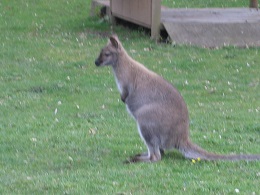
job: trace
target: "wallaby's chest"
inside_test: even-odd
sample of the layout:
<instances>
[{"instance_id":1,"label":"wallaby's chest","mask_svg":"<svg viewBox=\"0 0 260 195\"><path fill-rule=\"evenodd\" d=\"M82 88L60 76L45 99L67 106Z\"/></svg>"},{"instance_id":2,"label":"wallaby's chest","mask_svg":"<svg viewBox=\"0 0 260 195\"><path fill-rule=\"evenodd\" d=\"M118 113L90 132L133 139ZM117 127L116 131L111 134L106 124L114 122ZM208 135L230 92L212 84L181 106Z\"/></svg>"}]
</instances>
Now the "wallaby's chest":
<instances>
[{"instance_id":1,"label":"wallaby's chest","mask_svg":"<svg viewBox=\"0 0 260 195\"><path fill-rule=\"evenodd\" d=\"M120 93L121 95L123 90L122 84L115 75L115 81L118 89Z\"/></svg>"}]
</instances>

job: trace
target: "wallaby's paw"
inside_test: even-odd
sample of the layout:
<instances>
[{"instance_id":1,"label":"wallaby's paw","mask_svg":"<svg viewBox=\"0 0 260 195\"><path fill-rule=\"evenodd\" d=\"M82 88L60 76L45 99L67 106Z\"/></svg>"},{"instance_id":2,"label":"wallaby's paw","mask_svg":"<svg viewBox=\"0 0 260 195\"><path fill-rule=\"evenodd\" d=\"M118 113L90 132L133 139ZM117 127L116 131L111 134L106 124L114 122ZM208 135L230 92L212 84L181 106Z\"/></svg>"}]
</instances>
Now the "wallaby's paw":
<instances>
[{"instance_id":1,"label":"wallaby's paw","mask_svg":"<svg viewBox=\"0 0 260 195\"><path fill-rule=\"evenodd\" d=\"M125 160L124 163L125 164L135 163L145 161L141 159L142 155L143 154L138 154L134 156L129 158L130 159Z\"/></svg>"},{"instance_id":2,"label":"wallaby's paw","mask_svg":"<svg viewBox=\"0 0 260 195\"><path fill-rule=\"evenodd\" d=\"M123 160L123 164L128 164L132 163L131 160L132 159L128 159L124 161Z\"/></svg>"},{"instance_id":3,"label":"wallaby's paw","mask_svg":"<svg viewBox=\"0 0 260 195\"><path fill-rule=\"evenodd\" d=\"M122 162L125 164L135 163L140 162L145 162L143 161L147 162L147 161L143 159L149 159L148 154L146 153L142 153L138 154L134 156L128 157L130 158Z\"/></svg>"},{"instance_id":4,"label":"wallaby's paw","mask_svg":"<svg viewBox=\"0 0 260 195\"><path fill-rule=\"evenodd\" d=\"M133 157L129 157L131 158L123 162L126 164L132 163L145 162L156 162L162 159L160 158L156 158L156 157L152 155L153 156L149 156L146 154L138 154Z\"/></svg>"}]
</instances>

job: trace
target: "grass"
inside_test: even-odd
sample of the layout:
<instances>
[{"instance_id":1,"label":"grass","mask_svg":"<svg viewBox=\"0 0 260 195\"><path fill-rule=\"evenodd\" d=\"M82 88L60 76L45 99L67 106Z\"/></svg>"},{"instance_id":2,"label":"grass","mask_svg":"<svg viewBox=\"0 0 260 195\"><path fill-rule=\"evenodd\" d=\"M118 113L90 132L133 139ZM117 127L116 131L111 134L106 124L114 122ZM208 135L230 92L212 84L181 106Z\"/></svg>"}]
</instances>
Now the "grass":
<instances>
[{"instance_id":1,"label":"grass","mask_svg":"<svg viewBox=\"0 0 260 195\"><path fill-rule=\"evenodd\" d=\"M0 4L0 58L0 174L0 194L206 194L235 194L239 189L240 194L259 194L260 168L259 162L192 162L183 158L178 152L169 151L161 162L152 164L141 164L126 165L122 163L129 156L144 151L145 147L138 135L135 122L128 115L123 104L119 101L119 97L111 70L107 68L95 68L94 61L100 50L107 42L107 37L111 32L111 26L97 18L89 18L90 2L83 0L64 1L43 1L23 0L18 2L3 0ZM211 50L185 46L174 46L154 43L143 31L133 31L119 26L114 28L130 55L174 84L183 95L190 111L191 129L192 140L208 150L220 153L259 153L260 149L260 107L259 102L260 92L259 79L260 67L259 48L244 49L229 47L216 50ZM238 2L231 1L227 5L234 5ZM185 1L177 1L182 3L186 5Z\"/></svg>"}]
</instances>

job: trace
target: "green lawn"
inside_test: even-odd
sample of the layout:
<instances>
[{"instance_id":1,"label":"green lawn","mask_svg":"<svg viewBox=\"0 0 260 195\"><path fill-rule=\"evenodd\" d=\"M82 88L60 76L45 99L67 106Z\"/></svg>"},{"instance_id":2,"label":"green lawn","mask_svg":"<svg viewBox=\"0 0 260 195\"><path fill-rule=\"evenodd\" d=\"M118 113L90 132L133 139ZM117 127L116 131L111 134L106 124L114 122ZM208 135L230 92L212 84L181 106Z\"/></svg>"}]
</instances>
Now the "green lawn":
<instances>
[{"instance_id":1,"label":"green lawn","mask_svg":"<svg viewBox=\"0 0 260 195\"><path fill-rule=\"evenodd\" d=\"M149 164L142 163L126 165L122 162L131 155L147 150L138 135L135 122L129 115L120 99L112 73L109 68L96 68L94 62L100 50L107 42L107 38L111 32L111 25L95 17L89 18L90 1L82 0L37 1L31 0L12 1L2 0L0 4L0 163L0 194L171 194L260 194L260 162L194 162L184 159L177 151L168 151L161 162ZM216 50L203 49L195 47L156 44L142 31L133 31L121 26L113 27L130 55L174 84L182 94L189 108L191 124L191 136L193 141L208 150L220 153L260 153L260 76L260 48L245 49L229 47ZM228 5L242 5L242 0L237 1L229 1ZM187 1L175 1L181 6L185 6ZM228 3L218 0L219 5Z\"/></svg>"}]
</instances>

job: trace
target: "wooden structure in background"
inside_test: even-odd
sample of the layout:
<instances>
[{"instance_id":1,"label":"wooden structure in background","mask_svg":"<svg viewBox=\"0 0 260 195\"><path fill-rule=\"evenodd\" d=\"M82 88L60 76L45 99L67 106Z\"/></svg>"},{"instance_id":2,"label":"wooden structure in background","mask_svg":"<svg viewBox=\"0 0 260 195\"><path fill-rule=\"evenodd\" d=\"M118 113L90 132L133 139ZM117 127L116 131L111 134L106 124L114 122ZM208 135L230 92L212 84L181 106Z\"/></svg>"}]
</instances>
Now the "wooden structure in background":
<instances>
[{"instance_id":1,"label":"wooden structure in background","mask_svg":"<svg viewBox=\"0 0 260 195\"><path fill-rule=\"evenodd\" d=\"M161 0L109 0L111 1L105 0L92 0L91 13L92 17L95 13L95 7L101 6L105 6L106 7L106 11L109 16L110 17L112 22L115 22L114 18L117 17L137 24L148 28L151 29L151 38L156 40L159 39L161 25L160 27L161 21Z\"/></svg>"},{"instance_id":2,"label":"wooden structure in background","mask_svg":"<svg viewBox=\"0 0 260 195\"><path fill-rule=\"evenodd\" d=\"M115 18L120 18L137 24L151 29L151 38L157 40L160 36L160 29L165 29L173 42L177 44L188 44L206 47L220 47L224 45L247 46L260 46L260 12L258 8L258 0L249 0L249 8L257 8L257 9L241 8L214 8L192 9L174 9L166 8L161 6L161 0L92 0L92 15L95 6L100 5L105 6L108 14L113 22Z\"/></svg>"},{"instance_id":3,"label":"wooden structure in background","mask_svg":"<svg viewBox=\"0 0 260 195\"><path fill-rule=\"evenodd\" d=\"M122 18L123 19L140 25L151 29L151 36L154 40L159 38L161 10L161 0L110 0L110 5L111 15L114 17Z\"/></svg>"}]
</instances>

